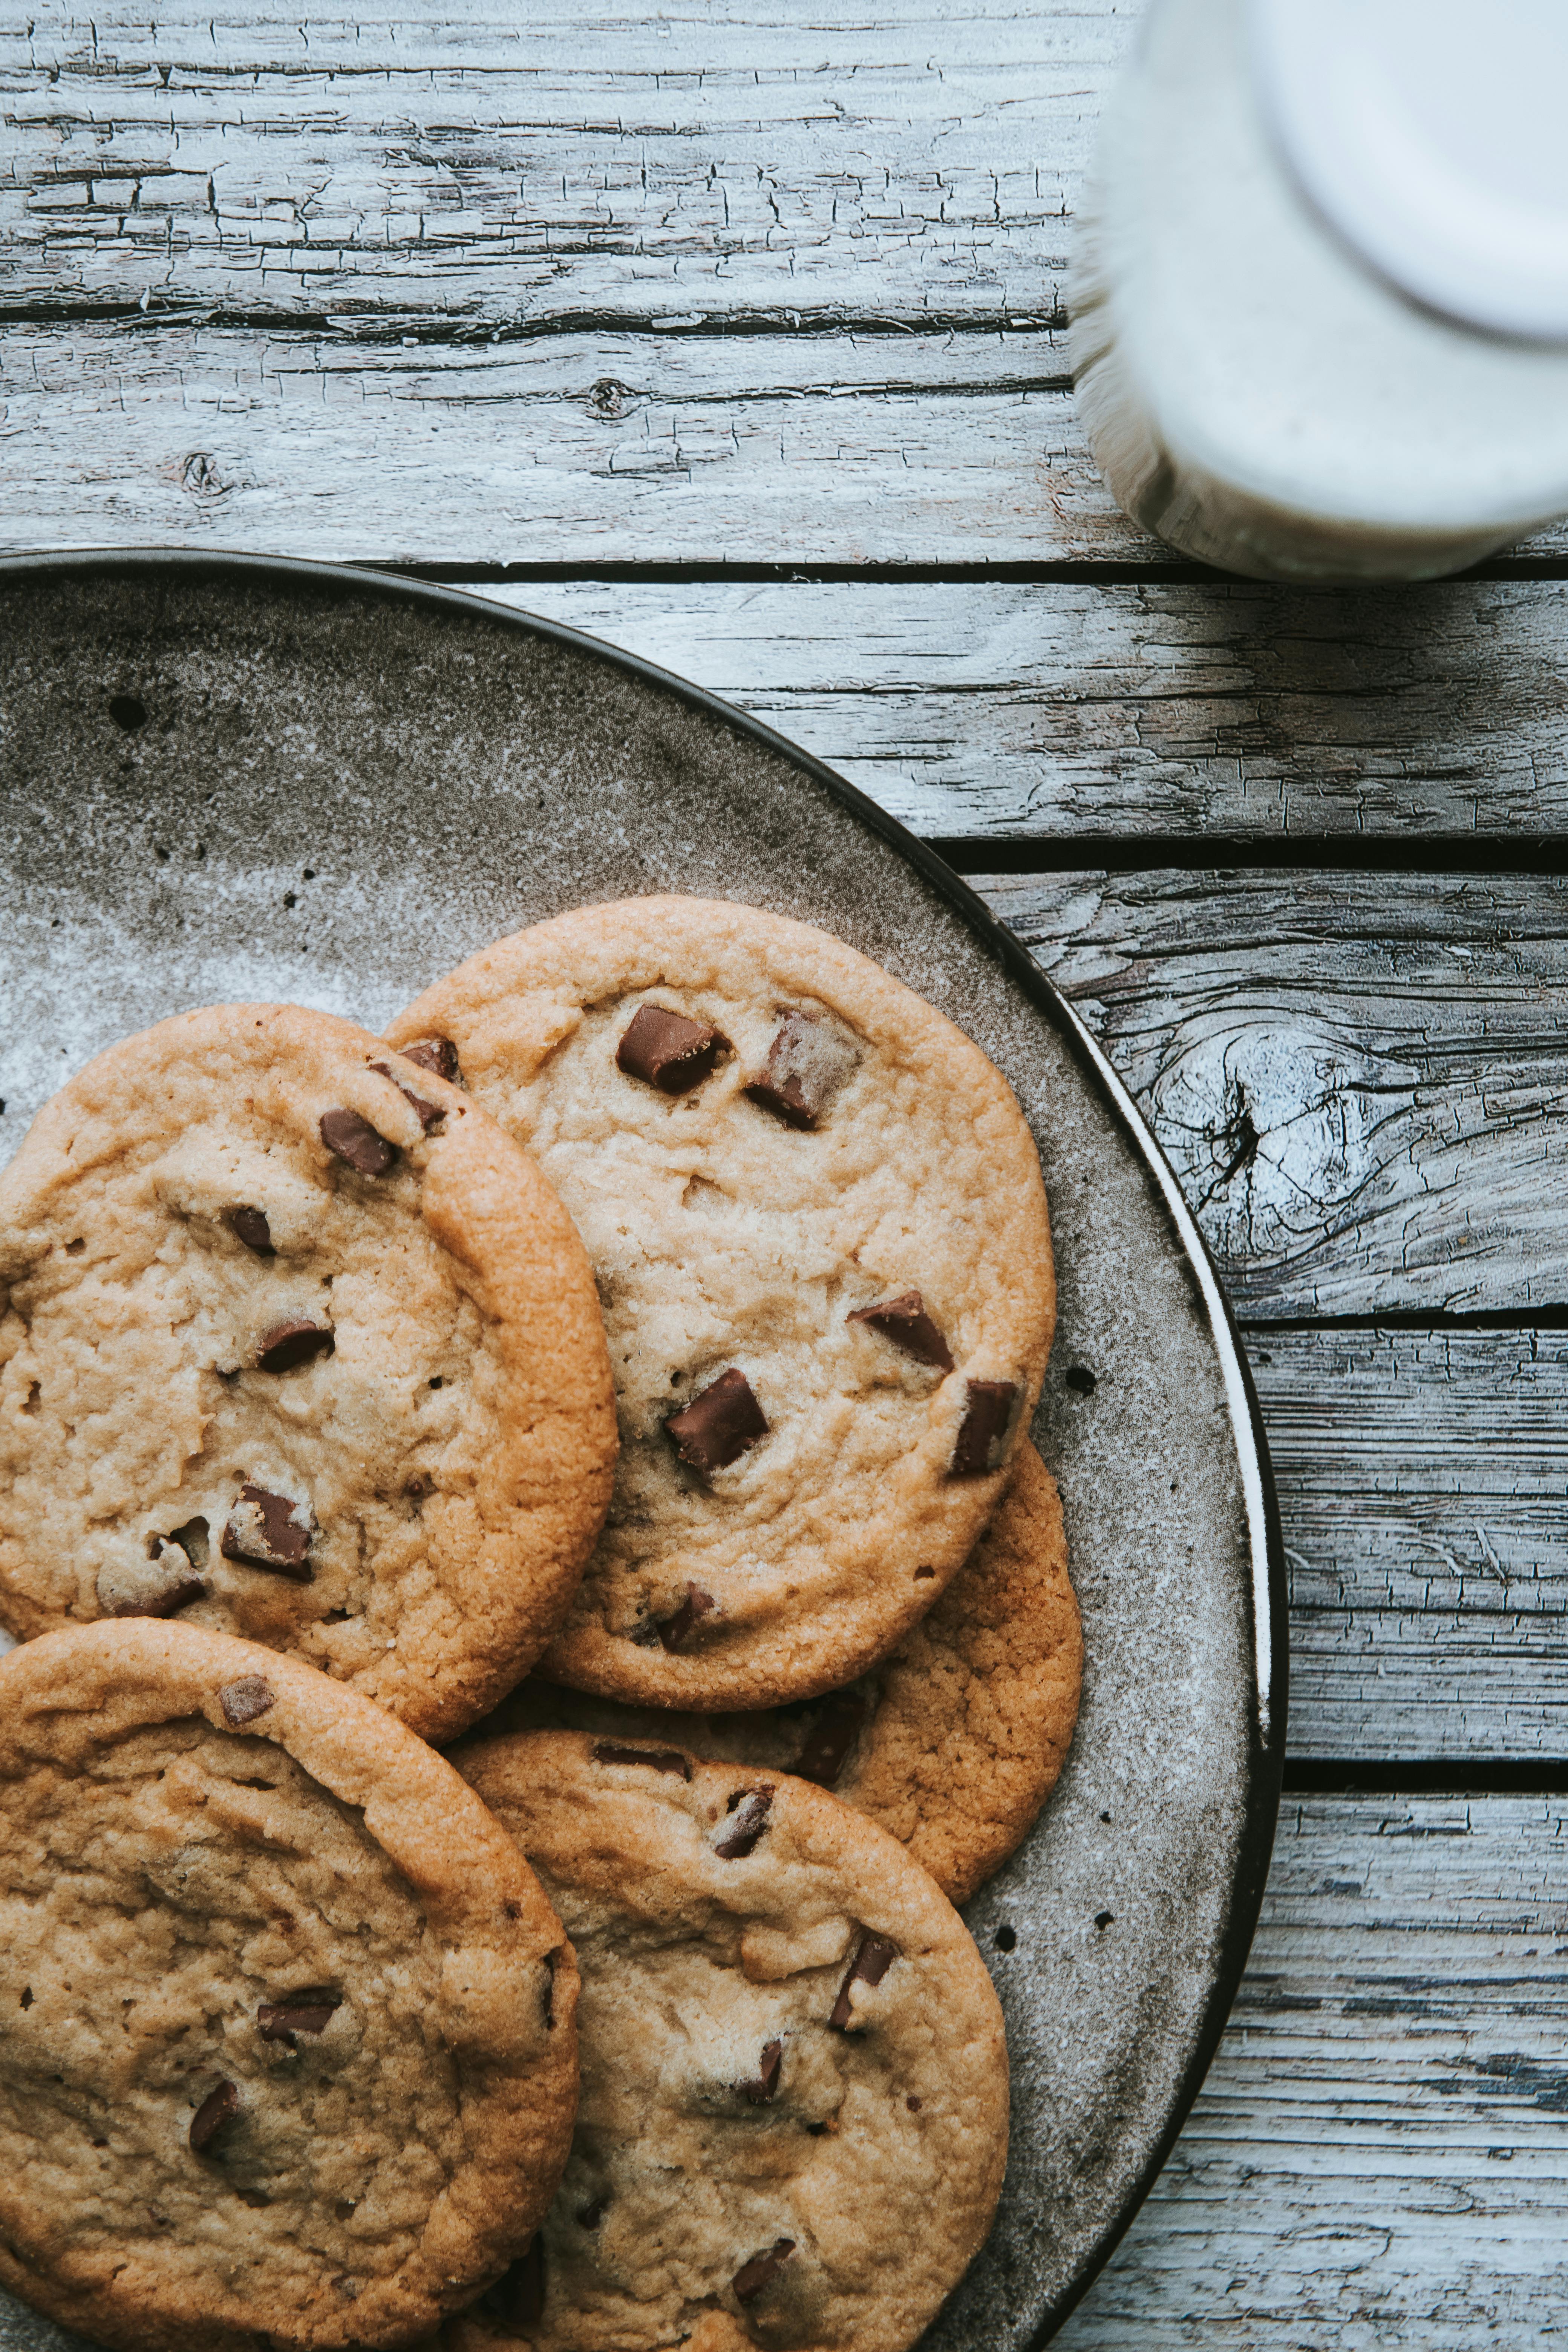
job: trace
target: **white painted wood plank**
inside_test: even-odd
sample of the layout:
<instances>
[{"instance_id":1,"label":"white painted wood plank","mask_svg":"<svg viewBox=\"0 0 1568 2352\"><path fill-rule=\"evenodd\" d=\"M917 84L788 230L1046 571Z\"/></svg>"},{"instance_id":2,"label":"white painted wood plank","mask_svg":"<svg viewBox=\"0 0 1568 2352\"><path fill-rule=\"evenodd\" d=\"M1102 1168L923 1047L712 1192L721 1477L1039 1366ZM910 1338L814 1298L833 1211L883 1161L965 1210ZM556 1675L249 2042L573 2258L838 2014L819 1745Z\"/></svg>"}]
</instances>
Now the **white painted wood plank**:
<instances>
[{"instance_id":1,"label":"white painted wood plank","mask_svg":"<svg viewBox=\"0 0 1568 2352\"><path fill-rule=\"evenodd\" d=\"M374 335L163 324L137 319L7 327L0 344L0 549L137 543L226 547L375 562L1035 563L1168 561L1170 551L1130 525L1112 503L1082 441L1057 341L1048 331L631 336L592 327L532 341L426 339L381 321ZM1568 526L1530 542L1535 555L1568 552Z\"/></svg>"},{"instance_id":2,"label":"white painted wood plank","mask_svg":"<svg viewBox=\"0 0 1568 2352\"><path fill-rule=\"evenodd\" d=\"M872 21L809 17L752 0L697 0L651 18L576 0L522 16L486 0L439 16L340 17L117 1L100 12L47 5L0 29L0 303L36 327L10 326L0 359L0 447L6 546L167 540L386 560L1011 561L1148 557L1154 547L1110 508L1069 415L1056 339L1074 205L1102 96L1139 12L1109 0L1049 10L908 0ZM822 331L883 324L901 357ZM613 332L648 324L683 332L628 340ZM303 341L268 331L297 317ZM1559 557L1563 530L1532 543Z\"/></svg>"},{"instance_id":3,"label":"white painted wood plank","mask_svg":"<svg viewBox=\"0 0 1568 2352\"><path fill-rule=\"evenodd\" d=\"M636 338L592 333L476 348L184 328L82 324L9 330L0 341L0 549L146 542L226 547L371 562L956 561L1153 551L1124 524L1089 461L1047 337Z\"/></svg>"},{"instance_id":4,"label":"white painted wood plank","mask_svg":"<svg viewBox=\"0 0 1568 2352\"><path fill-rule=\"evenodd\" d=\"M1562 713L1568 583L1468 580L1408 591L1300 591L1207 579L1184 583L555 583L485 590L510 606L547 614L663 665L731 699L818 754L917 833L973 840L982 859L985 837L1058 839L1088 833L1206 833L1259 840L1329 834L1359 837L1568 829L1568 738Z\"/></svg>"},{"instance_id":5,"label":"white painted wood plank","mask_svg":"<svg viewBox=\"0 0 1568 2352\"><path fill-rule=\"evenodd\" d=\"M1556 2343L1564 2330L1564 2232L1568 2226L1568 2076L1562 2053L1568 2027L1568 1813L1559 1799L1354 1800L1287 1801L1253 1961L1220 2052L1175 2154L1123 2244L1057 2340L1061 2352L1164 2352L1222 2342L1260 2352L1471 2352Z\"/></svg>"},{"instance_id":6,"label":"white painted wood plank","mask_svg":"<svg viewBox=\"0 0 1568 2352\"><path fill-rule=\"evenodd\" d=\"M1568 1757L1568 1332L1560 1328L1300 1330L1260 1328L1247 1335L1279 1496L1290 1589L1289 1749L1294 1757L1385 1759Z\"/></svg>"},{"instance_id":7,"label":"white painted wood plank","mask_svg":"<svg viewBox=\"0 0 1568 2352\"><path fill-rule=\"evenodd\" d=\"M1057 307L1065 253L1064 219L1080 184L1100 97L1139 11L1097 0L1055 10L899 0L872 19L731 0L691 0L657 14L568 0L522 13L479 0L458 8L353 16L113 0L102 9L46 4L0 31L0 101L7 129L0 195L0 301L136 301L144 289L161 306L326 312L385 310L532 324L607 308L629 319L1037 316Z\"/></svg>"},{"instance_id":8,"label":"white painted wood plank","mask_svg":"<svg viewBox=\"0 0 1568 2352\"><path fill-rule=\"evenodd\" d=\"M1239 1312L1255 1318L1485 1310L1526 1314L1568 1301L1568 1240L1560 1170L1568 1159L1568 884L1562 877L1250 870L985 878L985 896L1087 1016L1141 1103L1194 1207Z\"/></svg>"}]
</instances>

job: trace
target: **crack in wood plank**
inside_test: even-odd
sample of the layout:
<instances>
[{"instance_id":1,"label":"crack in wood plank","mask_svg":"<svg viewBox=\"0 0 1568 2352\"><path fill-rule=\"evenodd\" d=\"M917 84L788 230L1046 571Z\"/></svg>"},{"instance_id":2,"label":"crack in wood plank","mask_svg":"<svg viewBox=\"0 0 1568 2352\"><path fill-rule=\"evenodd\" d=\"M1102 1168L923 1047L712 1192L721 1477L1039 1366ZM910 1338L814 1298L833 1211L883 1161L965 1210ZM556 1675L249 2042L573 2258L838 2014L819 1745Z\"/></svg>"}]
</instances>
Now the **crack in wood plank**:
<instances>
[{"instance_id":1,"label":"crack in wood plank","mask_svg":"<svg viewBox=\"0 0 1568 2352\"><path fill-rule=\"evenodd\" d=\"M584 1L516 16L487 7L395 19L295 18L174 1L152 22L138 6L113 4L89 19L50 5L0 37L0 99L10 122L8 169L0 183L1 286L40 292L140 293L153 253L161 283L178 297L228 300L247 282L310 307L379 299L496 316L595 306L635 282L645 303L674 317L699 307L859 311L870 285L879 310L1050 309L1065 261L1065 218L1081 175L1100 94L1130 37L1131 18L1107 1L1047 15L970 8L952 18L899 4L876 21L801 23L795 11L705 5L647 21ZM150 221L144 183L174 173L192 185Z\"/></svg>"}]
</instances>

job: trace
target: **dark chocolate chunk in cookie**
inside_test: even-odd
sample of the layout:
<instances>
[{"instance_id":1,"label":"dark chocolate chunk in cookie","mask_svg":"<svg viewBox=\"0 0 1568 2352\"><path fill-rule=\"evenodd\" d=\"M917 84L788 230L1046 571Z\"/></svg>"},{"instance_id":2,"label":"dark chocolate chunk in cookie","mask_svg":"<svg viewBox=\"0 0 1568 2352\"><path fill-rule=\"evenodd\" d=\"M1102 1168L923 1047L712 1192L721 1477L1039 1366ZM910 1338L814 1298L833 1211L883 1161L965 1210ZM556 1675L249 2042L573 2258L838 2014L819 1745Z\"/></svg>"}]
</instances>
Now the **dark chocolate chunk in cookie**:
<instances>
[{"instance_id":1,"label":"dark chocolate chunk in cookie","mask_svg":"<svg viewBox=\"0 0 1568 2352\"><path fill-rule=\"evenodd\" d=\"M270 1373L282 1373L321 1355L332 1354L336 1343L331 1330L307 1318L289 1318L270 1328L258 1342L257 1361L258 1369Z\"/></svg>"},{"instance_id":2,"label":"dark chocolate chunk in cookie","mask_svg":"<svg viewBox=\"0 0 1568 2352\"><path fill-rule=\"evenodd\" d=\"M744 1373L733 1366L664 1423L679 1459L704 1478L733 1463L767 1433L769 1424Z\"/></svg>"},{"instance_id":3,"label":"dark chocolate chunk in cookie","mask_svg":"<svg viewBox=\"0 0 1568 2352\"><path fill-rule=\"evenodd\" d=\"M782 2271L795 2251L795 2242L788 2238L779 2238L771 2248L752 2257L733 2275L732 2287L737 2300L743 2305L754 2300Z\"/></svg>"},{"instance_id":4,"label":"dark chocolate chunk in cookie","mask_svg":"<svg viewBox=\"0 0 1568 2352\"><path fill-rule=\"evenodd\" d=\"M239 1728L270 1710L276 1703L272 1687L262 1676L247 1675L223 1685L219 1693L219 1700L226 1721L231 1728Z\"/></svg>"},{"instance_id":5,"label":"dark chocolate chunk in cookie","mask_svg":"<svg viewBox=\"0 0 1568 2352\"><path fill-rule=\"evenodd\" d=\"M831 1790L836 1784L867 1715L868 1703L864 1696L854 1693L834 1694L826 1701L815 1725L807 1734L791 1769L795 1776Z\"/></svg>"},{"instance_id":6,"label":"dark chocolate chunk in cookie","mask_svg":"<svg viewBox=\"0 0 1568 2352\"><path fill-rule=\"evenodd\" d=\"M223 2080L205 2096L197 2108L189 2128L189 2147L199 2155L211 2148L226 2126L236 2118L239 2111L238 2086L231 2080Z\"/></svg>"},{"instance_id":7,"label":"dark chocolate chunk in cookie","mask_svg":"<svg viewBox=\"0 0 1568 2352\"><path fill-rule=\"evenodd\" d=\"M957 1435L952 1465L952 1473L959 1475L989 1473L1000 1467L1020 1390L1016 1382L971 1379L966 1385L966 1410Z\"/></svg>"},{"instance_id":8,"label":"dark chocolate chunk in cookie","mask_svg":"<svg viewBox=\"0 0 1568 2352\"><path fill-rule=\"evenodd\" d=\"M281 2042L295 2048L300 2032L320 2037L342 2003L342 1996L327 1989L312 1988L288 1996L278 2003L260 2003L258 2010L258 2027L262 2041Z\"/></svg>"},{"instance_id":9,"label":"dark chocolate chunk in cookie","mask_svg":"<svg viewBox=\"0 0 1568 2352\"><path fill-rule=\"evenodd\" d=\"M762 1074L743 1089L748 1097L790 1126L805 1130L816 1129L829 1107L833 1097L857 1066L856 1049L824 1022L796 1008L785 1013L771 1044Z\"/></svg>"},{"instance_id":10,"label":"dark chocolate chunk in cookie","mask_svg":"<svg viewBox=\"0 0 1568 2352\"><path fill-rule=\"evenodd\" d=\"M378 1178L389 1171L398 1158L397 1147L380 1135L367 1120L351 1108L335 1108L325 1113L320 1120L320 1136L326 1148L359 1173Z\"/></svg>"},{"instance_id":11,"label":"dark chocolate chunk in cookie","mask_svg":"<svg viewBox=\"0 0 1568 2352\"><path fill-rule=\"evenodd\" d=\"M853 2031L852 1989L858 1982L872 1987L879 1984L892 1964L900 1956L898 1946L886 1938L869 1933L863 1937L842 1984L828 2021L831 2026L841 2031Z\"/></svg>"},{"instance_id":12,"label":"dark chocolate chunk in cookie","mask_svg":"<svg viewBox=\"0 0 1568 2352\"><path fill-rule=\"evenodd\" d=\"M223 1557L302 1582L314 1580L308 1555L317 1527L309 1503L275 1494L247 1481L229 1515L219 1544Z\"/></svg>"},{"instance_id":13,"label":"dark chocolate chunk in cookie","mask_svg":"<svg viewBox=\"0 0 1568 2352\"><path fill-rule=\"evenodd\" d=\"M738 1792L731 1801L734 1810L727 1825L714 1843L713 1852L723 1860L744 1858L753 1852L766 1830L774 1793L773 1785L763 1784L747 1791Z\"/></svg>"},{"instance_id":14,"label":"dark chocolate chunk in cookie","mask_svg":"<svg viewBox=\"0 0 1568 2352\"><path fill-rule=\"evenodd\" d=\"M762 2105L770 2103L776 2094L781 2072L783 2050L782 2041L775 2039L768 2042L763 2049L755 2079L736 2085L739 2095L752 2105Z\"/></svg>"},{"instance_id":15,"label":"dark chocolate chunk in cookie","mask_svg":"<svg viewBox=\"0 0 1568 2352\"><path fill-rule=\"evenodd\" d=\"M434 1036L417 1040L396 1049L403 1058L455 1085L462 1083L457 1047L451 1039L442 1036Z\"/></svg>"},{"instance_id":16,"label":"dark chocolate chunk in cookie","mask_svg":"<svg viewBox=\"0 0 1568 2352\"><path fill-rule=\"evenodd\" d=\"M918 1362L951 1372L955 1365L942 1331L924 1309L921 1293L913 1289L896 1297L850 1313L848 1321L865 1324Z\"/></svg>"},{"instance_id":17,"label":"dark chocolate chunk in cookie","mask_svg":"<svg viewBox=\"0 0 1568 2352\"><path fill-rule=\"evenodd\" d=\"M687 1647L702 1622L718 1612L718 1603L710 1593L690 1583L685 1600L672 1616L659 1622L657 1628L658 1638L667 1653L679 1653Z\"/></svg>"},{"instance_id":18,"label":"dark chocolate chunk in cookie","mask_svg":"<svg viewBox=\"0 0 1568 2352\"><path fill-rule=\"evenodd\" d=\"M729 1041L714 1027L663 1007L647 1003L640 1005L621 1038L616 1055L618 1068L669 1095L681 1095L694 1088L711 1070L720 1055L729 1050Z\"/></svg>"},{"instance_id":19,"label":"dark chocolate chunk in cookie","mask_svg":"<svg viewBox=\"0 0 1568 2352\"><path fill-rule=\"evenodd\" d=\"M259 1256L268 1257L275 1255L268 1217L263 1211L253 1206L237 1206L230 1212L228 1220L231 1229L243 1244Z\"/></svg>"},{"instance_id":20,"label":"dark chocolate chunk in cookie","mask_svg":"<svg viewBox=\"0 0 1568 2352\"><path fill-rule=\"evenodd\" d=\"M98 1603L105 1615L119 1619L137 1617L168 1618L206 1593L209 1588L184 1547L172 1538L155 1535L151 1538L147 1560L109 1565L100 1570L94 1583Z\"/></svg>"}]
</instances>

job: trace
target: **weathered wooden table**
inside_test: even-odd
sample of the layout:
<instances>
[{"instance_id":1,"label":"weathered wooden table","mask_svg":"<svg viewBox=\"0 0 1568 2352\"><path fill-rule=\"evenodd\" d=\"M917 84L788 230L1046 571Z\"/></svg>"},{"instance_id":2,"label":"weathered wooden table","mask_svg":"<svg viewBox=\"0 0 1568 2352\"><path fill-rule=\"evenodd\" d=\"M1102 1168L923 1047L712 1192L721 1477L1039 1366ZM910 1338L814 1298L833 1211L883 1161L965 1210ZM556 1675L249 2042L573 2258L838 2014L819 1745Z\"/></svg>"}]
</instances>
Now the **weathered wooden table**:
<instances>
[{"instance_id":1,"label":"weathered wooden table","mask_svg":"<svg viewBox=\"0 0 1568 2352\"><path fill-rule=\"evenodd\" d=\"M1568 532L1458 583L1402 592L1291 593L1203 576L1131 530L1107 501L1076 427L1060 332L1068 225L1100 101L1137 8L889 2L872 16L749 0L675 0L647 14L582 0L281 15L266 0L107 0L90 15L44 0L0 18L0 543L237 546L404 566L569 620L717 688L828 759L970 873L1100 1031L1190 1190L1232 1290L1266 1405L1293 1574L1291 1758L1269 1898L1235 2020L1174 2160L1060 2342L1076 2352L1227 2341L1257 2347L1524 2347L1567 2329L1568 1872L1566 1861L1568 1223L1563 1208Z\"/></svg>"}]
</instances>

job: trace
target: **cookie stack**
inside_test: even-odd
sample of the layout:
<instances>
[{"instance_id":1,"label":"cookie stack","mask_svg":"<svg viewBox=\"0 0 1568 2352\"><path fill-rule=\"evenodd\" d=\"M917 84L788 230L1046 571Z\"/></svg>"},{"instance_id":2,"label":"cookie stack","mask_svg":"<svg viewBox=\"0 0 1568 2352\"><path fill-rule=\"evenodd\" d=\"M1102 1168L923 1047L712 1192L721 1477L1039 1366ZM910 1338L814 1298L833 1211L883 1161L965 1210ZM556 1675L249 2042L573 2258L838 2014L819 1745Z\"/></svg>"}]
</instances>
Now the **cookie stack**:
<instances>
[{"instance_id":1,"label":"cookie stack","mask_svg":"<svg viewBox=\"0 0 1568 2352\"><path fill-rule=\"evenodd\" d=\"M0 1183L0 1617L24 1644L0 1669L0 2281L68 2326L127 2348L443 2345L447 2352L912 2345L985 2236L1006 2159L1006 2054L990 1977L954 1910L1023 1837L1060 1769L1076 1712L1080 1650L1056 1490L1024 1433L1042 1381L1055 1306L1046 1208L1033 1142L1005 1082L971 1042L899 982L821 932L734 905L662 897L581 910L496 944L427 991L381 1039L300 1008L235 1005L179 1017L100 1056L44 1109Z\"/></svg>"}]
</instances>

